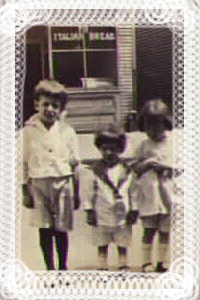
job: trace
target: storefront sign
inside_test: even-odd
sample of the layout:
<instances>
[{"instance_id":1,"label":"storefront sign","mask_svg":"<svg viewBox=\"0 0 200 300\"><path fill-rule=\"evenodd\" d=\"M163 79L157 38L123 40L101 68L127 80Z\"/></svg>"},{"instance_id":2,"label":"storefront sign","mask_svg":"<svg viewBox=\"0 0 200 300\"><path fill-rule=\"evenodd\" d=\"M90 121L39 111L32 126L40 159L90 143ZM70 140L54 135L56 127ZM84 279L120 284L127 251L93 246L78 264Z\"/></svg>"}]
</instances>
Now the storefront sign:
<instances>
[{"instance_id":1,"label":"storefront sign","mask_svg":"<svg viewBox=\"0 0 200 300\"><path fill-rule=\"evenodd\" d=\"M86 49L116 49L116 31L115 27L82 27L84 28L76 27L52 27L51 29L52 49L84 49L84 45ZM84 44L85 41L85 46Z\"/></svg>"},{"instance_id":2,"label":"storefront sign","mask_svg":"<svg viewBox=\"0 0 200 300\"><path fill-rule=\"evenodd\" d=\"M82 31L81 31L79 27L52 27L51 30L52 47L53 51L55 49L83 49L83 40L84 36Z\"/></svg>"},{"instance_id":3,"label":"storefront sign","mask_svg":"<svg viewBox=\"0 0 200 300\"><path fill-rule=\"evenodd\" d=\"M60 33L54 33L53 36L53 42L69 41L78 41L83 39L83 35L75 32L76 33L71 32L70 34L70 32L66 33L62 33L58 32Z\"/></svg>"},{"instance_id":4,"label":"storefront sign","mask_svg":"<svg viewBox=\"0 0 200 300\"><path fill-rule=\"evenodd\" d=\"M116 28L114 27L89 27L88 30L88 49L116 49Z\"/></svg>"},{"instance_id":5,"label":"storefront sign","mask_svg":"<svg viewBox=\"0 0 200 300\"><path fill-rule=\"evenodd\" d=\"M112 32L89 32L89 41L93 41L94 40L99 41L97 40L102 41L111 41L116 39L116 37L114 33Z\"/></svg>"}]
</instances>

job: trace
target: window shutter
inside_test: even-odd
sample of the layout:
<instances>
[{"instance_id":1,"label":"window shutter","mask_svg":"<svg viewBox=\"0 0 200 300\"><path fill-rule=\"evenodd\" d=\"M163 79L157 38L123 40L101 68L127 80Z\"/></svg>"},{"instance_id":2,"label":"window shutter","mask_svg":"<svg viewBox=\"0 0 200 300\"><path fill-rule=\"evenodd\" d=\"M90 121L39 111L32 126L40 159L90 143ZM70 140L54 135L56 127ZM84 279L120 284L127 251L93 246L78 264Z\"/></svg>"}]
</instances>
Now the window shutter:
<instances>
[{"instance_id":1,"label":"window shutter","mask_svg":"<svg viewBox=\"0 0 200 300\"><path fill-rule=\"evenodd\" d=\"M117 28L117 49L118 57L117 55L118 61L117 60L118 68L118 80L120 92L119 107L119 120L123 123L124 123L127 116L129 114L133 107L132 86L132 70L133 48L133 29L129 27L130 28Z\"/></svg>"},{"instance_id":2,"label":"window shutter","mask_svg":"<svg viewBox=\"0 0 200 300\"><path fill-rule=\"evenodd\" d=\"M138 102L140 108L144 101L156 97L161 97L171 108L172 104L172 32L167 28L136 28L136 40L137 62L137 72L138 76L137 80L138 84Z\"/></svg>"}]
</instances>

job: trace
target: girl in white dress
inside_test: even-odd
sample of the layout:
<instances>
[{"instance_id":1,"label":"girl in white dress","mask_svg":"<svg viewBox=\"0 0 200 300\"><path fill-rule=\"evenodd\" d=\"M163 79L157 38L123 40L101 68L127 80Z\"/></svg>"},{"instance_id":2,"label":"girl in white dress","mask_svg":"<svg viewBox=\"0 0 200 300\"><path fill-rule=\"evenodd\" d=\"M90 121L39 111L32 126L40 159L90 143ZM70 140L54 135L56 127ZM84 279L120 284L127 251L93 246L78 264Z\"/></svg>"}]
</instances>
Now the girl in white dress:
<instances>
[{"instance_id":1,"label":"girl in white dress","mask_svg":"<svg viewBox=\"0 0 200 300\"><path fill-rule=\"evenodd\" d=\"M169 139L167 131L172 129L172 124L169 109L160 98L146 102L142 110L139 119L139 126L141 131L145 131L147 133L148 139L142 142L138 149L136 150L135 155L139 157L140 161L135 167L135 171L137 174L137 178L135 184L137 187L137 196L140 215L144 229L143 232L142 244L143 260L142 271L146 272L150 271L163 272L167 270L164 266L169 246L170 216L171 200L172 155L172 141ZM153 267L152 262L152 252L153 244L156 233L159 235L159 245L158 254L159 256L156 268Z\"/></svg>"}]
</instances>

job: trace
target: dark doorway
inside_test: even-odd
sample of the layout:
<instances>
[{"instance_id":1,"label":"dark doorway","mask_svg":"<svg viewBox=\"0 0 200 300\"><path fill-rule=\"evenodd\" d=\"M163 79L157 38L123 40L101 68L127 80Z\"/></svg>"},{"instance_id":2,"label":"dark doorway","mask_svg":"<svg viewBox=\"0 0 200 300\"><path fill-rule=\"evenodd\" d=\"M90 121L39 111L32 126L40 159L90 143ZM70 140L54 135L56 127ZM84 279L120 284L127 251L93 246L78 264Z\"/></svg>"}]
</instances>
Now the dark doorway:
<instances>
[{"instance_id":1,"label":"dark doorway","mask_svg":"<svg viewBox=\"0 0 200 300\"><path fill-rule=\"evenodd\" d=\"M24 121L28 119L34 112L33 93L35 85L42 79L42 62L41 49L41 45L39 44L27 44L26 47L26 74L25 81L24 96L23 113L24 117Z\"/></svg>"},{"instance_id":2,"label":"dark doorway","mask_svg":"<svg viewBox=\"0 0 200 300\"><path fill-rule=\"evenodd\" d=\"M47 38L47 26L32 26L26 33L26 70L24 90L23 113L23 121L26 121L34 112L33 93L35 85L41 80L45 77L49 76L48 58L47 43L48 45Z\"/></svg>"}]
</instances>

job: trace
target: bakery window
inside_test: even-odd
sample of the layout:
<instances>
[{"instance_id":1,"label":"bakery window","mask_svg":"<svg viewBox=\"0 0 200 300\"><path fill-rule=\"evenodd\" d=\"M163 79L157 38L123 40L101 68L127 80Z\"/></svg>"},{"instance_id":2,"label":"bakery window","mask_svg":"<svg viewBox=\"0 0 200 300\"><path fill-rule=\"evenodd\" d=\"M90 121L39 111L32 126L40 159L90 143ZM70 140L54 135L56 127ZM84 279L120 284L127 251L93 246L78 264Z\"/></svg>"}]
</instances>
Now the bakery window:
<instances>
[{"instance_id":1,"label":"bakery window","mask_svg":"<svg viewBox=\"0 0 200 300\"><path fill-rule=\"evenodd\" d=\"M116 41L116 27L50 27L48 33L50 53L49 51L50 59L50 75L69 87L92 88L92 87L96 88L100 86L108 87L117 86L117 64Z\"/></svg>"}]
</instances>

